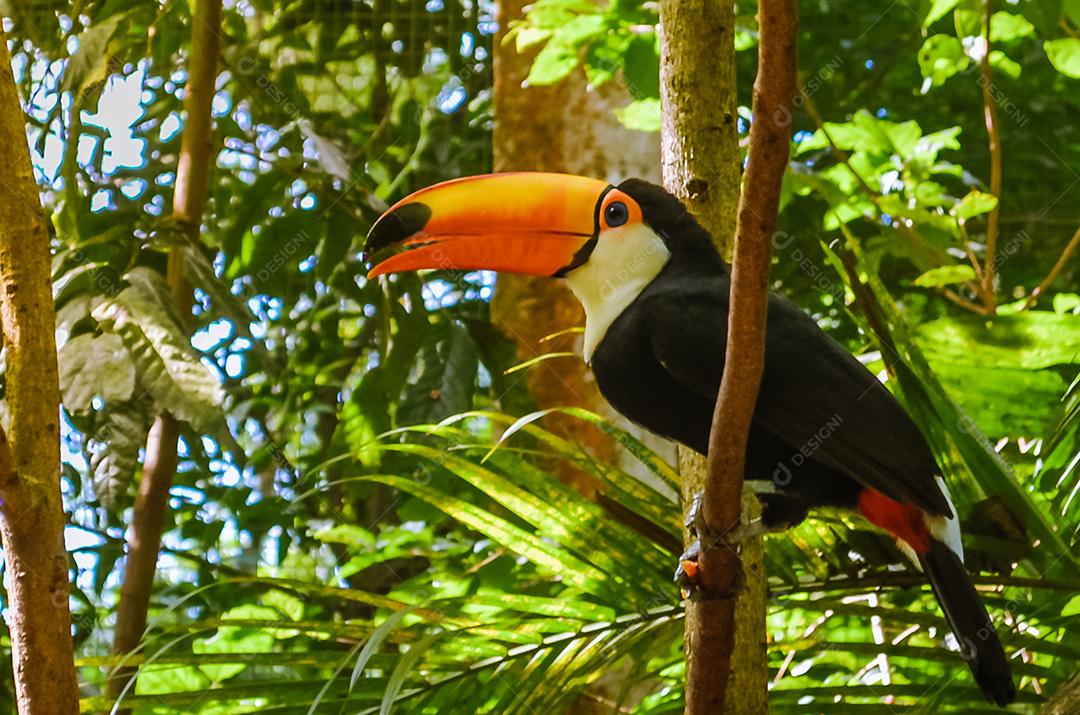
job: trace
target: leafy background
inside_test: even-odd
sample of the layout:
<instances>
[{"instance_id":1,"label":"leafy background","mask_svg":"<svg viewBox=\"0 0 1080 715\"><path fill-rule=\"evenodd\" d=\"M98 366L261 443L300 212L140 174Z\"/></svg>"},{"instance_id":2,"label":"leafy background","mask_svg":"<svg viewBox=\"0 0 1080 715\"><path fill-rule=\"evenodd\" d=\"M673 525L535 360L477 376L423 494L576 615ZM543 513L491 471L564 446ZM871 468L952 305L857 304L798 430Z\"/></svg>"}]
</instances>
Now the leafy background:
<instances>
[{"instance_id":1,"label":"leafy background","mask_svg":"<svg viewBox=\"0 0 1080 715\"><path fill-rule=\"evenodd\" d=\"M139 665L138 687L121 701L139 712L638 712L681 711L681 608L669 578L681 536L676 473L635 437L587 411L568 415L609 432L637 464L609 464L542 426L523 382L512 342L489 321L494 276L482 273L366 282L359 253L366 230L387 203L436 180L490 170L495 6L461 0L251 0L226 7L215 114L218 144L201 244L189 244L169 217L192 20L188 2L60 2L2 3L39 180L54 232L54 272L64 409L64 489L85 710L109 711L103 680L118 665ZM970 564L1001 626L1021 687L1017 711L1029 712L1077 670L1080 388L1080 289L1072 262L1032 299L1080 226L1080 3L1024 0L992 9L986 75L986 6L966 0L881 4L829 0L800 6L801 97L792 116L794 143L773 273L777 289L792 297L896 389L932 442L963 515ZM846 514L822 513L788 534L769 538L771 705L776 712L985 711L930 594L886 537ZM655 3L540 0L507 33L508 50L537 51L527 83L619 83L629 94L617 117L633 130L657 132L660 111ZM109 655L125 541L149 423L165 407L185 423L145 647L122 660ZM739 2L737 30L741 134L747 130L756 38L753 4ZM180 251L196 289L193 330L182 320L164 282L168 252ZM1004 189L995 196L984 113L988 105L998 113ZM562 463L593 476L602 496L588 499L553 477ZM981 285L988 220L996 210L1000 223L991 291ZM9 672L0 699L14 702Z\"/></svg>"}]
</instances>

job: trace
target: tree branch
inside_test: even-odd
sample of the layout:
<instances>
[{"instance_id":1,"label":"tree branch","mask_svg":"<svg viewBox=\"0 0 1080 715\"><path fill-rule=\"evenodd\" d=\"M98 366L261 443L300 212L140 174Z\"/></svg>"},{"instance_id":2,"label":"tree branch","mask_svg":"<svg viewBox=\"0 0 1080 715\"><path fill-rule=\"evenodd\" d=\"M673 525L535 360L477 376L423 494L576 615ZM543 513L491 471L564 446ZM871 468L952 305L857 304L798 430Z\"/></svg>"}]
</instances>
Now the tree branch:
<instances>
[{"instance_id":1,"label":"tree branch","mask_svg":"<svg viewBox=\"0 0 1080 715\"><path fill-rule=\"evenodd\" d=\"M128 537L128 550L114 636L113 653L124 654L137 648L144 634L168 504L168 496L177 464L177 442L181 426L171 414L163 413L157 417L148 435L143 471ZM213 155L213 128L211 110L220 51L221 0L195 0L193 12L189 75L184 98L185 117L173 199L173 216L193 240L197 240L203 213ZM183 253L174 250L168 257L167 278L172 296L182 316L190 316L194 290L185 275ZM119 669L109 681L109 692L117 697L136 674L130 669Z\"/></svg>"},{"instance_id":2,"label":"tree branch","mask_svg":"<svg viewBox=\"0 0 1080 715\"><path fill-rule=\"evenodd\" d=\"M725 366L714 415L708 454L709 471L701 511L707 529L720 534L728 533L739 524L746 442L762 376L772 240L779 206L781 183L788 162L790 139L790 110L796 91L796 10L793 0L763 0L759 5L759 67L754 89L748 165L741 196L732 269L731 296ZM741 566L737 552L723 547L703 550L699 569L705 598L695 604L695 623L687 675L687 714L720 712L723 706L734 642L735 596L741 576Z\"/></svg>"},{"instance_id":3,"label":"tree branch","mask_svg":"<svg viewBox=\"0 0 1080 715\"><path fill-rule=\"evenodd\" d=\"M1066 264L1080 243L1080 228L1078 228L1047 275L1039 285L1033 289L1023 305L1021 310L1026 310L1032 307L1036 303L1038 299L1056 280Z\"/></svg>"},{"instance_id":4,"label":"tree branch","mask_svg":"<svg viewBox=\"0 0 1080 715\"><path fill-rule=\"evenodd\" d=\"M1002 154L996 102L993 97L992 71L990 64L990 36L993 7L993 0L986 0L984 46L984 54L980 62L980 76L982 88L984 119L987 131L989 152L991 164L990 192L998 201L987 217L987 230L985 264L982 281L984 301L990 314L996 311L995 283L997 242L999 230L1000 210L1000 201L1002 193Z\"/></svg>"},{"instance_id":5,"label":"tree branch","mask_svg":"<svg viewBox=\"0 0 1080 715\"><path fill-rule=\"evenodd\" d=\"M1067 715L1077 712L1080 707L1080 674L1076 674L1068 681L1059 687L1052 697L1039 708L1038 715Z\"/></svg>"},{"instance_id":6,"label":"tree branch","mask_svg":"<svg viewBox=\"0 0 1080 715\"><path fill-rule=\"evenodd\" d=\"M740 139L736 128L737 98L734 39L735 18L733 3L710 0L660 0L661 63L660 73L663 113L661 135L663 178L666 188L681 199L712 237L722 255L729 259L734 241L741 180ZM742 542L741 558L748 577L735 607L735 653L723 708L729 715L755 715L767 710L768 658L766 643L766 586L762 537L751 537ZM684 511L690 511L693 498L704 490L707 477L706 458L685 448L679 448L679 467ZM691 660L697 626L694 604L687 604L684 638L687 663ZM744 516L751 519L760 514L760 506L754 494L744 494Z\"/></svg>"},{"instance_id":7,"label":"tree branch","mask_svg":"<svg viewBox=\"0 0 1080 715\"><path fill-rule=\"evenodd\" d=\"M54 304L51 288L50 241L28 150L25 121L11 67L6 38L0 26L0 144L7 156L4 178L0 183L0 314L6 358L6 400L9 416L6 434L0 431L0 532L3 540L12 658L18 713L78 713L78 691L74 667L68 584L68 560L63 539L64 519L59 484L59 393Z\"/></svg>"}]
</instances>

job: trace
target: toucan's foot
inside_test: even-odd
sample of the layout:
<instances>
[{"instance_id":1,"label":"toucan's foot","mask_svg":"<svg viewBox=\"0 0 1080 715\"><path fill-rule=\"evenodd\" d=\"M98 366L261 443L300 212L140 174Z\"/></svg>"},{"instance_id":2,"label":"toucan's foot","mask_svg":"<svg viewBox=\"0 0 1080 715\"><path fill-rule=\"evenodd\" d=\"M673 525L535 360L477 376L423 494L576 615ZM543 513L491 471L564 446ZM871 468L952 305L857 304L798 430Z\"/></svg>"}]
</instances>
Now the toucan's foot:
<instances>
[{"instance_id":1,"label":"toucan's foot","mask_svg":"<svg viewBox=\"0 0 1080 715\"><path fill-rule=\"evenodd\" d=\"M720 546L739 552L739 539L746 537L740 535L742 526L726 534L717 533L708 527L704 520L702 512L703 495L697 492L694 496L684 524L689 533L695 538L680 557L674 579L684 599L696 600L701 596L700 559L701 554Z\"/></svg>"},{"instance_id":2,"label":"toucan's foot","mask_svg":"<svg viewBox=\"0 0 1080 715\"><path fill-rule=\"evenodd\" d=\"M760 518L738 526L724 533L718 533L708 528L702 514L702 493L694 494L692 503L685 522L685 527L695 538L680 557L674 580L685 599L697 600L701 597L700 560L701 554L720 546L731 550L739 554L742 541L786 528L782 526L777 528L770 527Z\"/></svg>"},{"instance_id":3,"label":"toucan's foot","mask_svg":"<svg viewBox=\"0 0 1080 715\"><path fill-rule=\"evenodd\" d=\"M700 573L699 560L701 552L701 543L696 538L683 553L679 558L679 564L676 570L674 580L678 587L683 598L690 600L696 600L700 592L700 583L699 579Z\"/></svg>"},{"instance_id":4,"label":"toucan's foot","mask_svg":"<svg viewBox=\"0 0 1080 715\"><path fill-rule=\"evenodd\" d=\"M733 597L742 586L744 577L741 570L740 562L736 561L737 572L732 586L721 590L714 589L710 591L703 582L701 571L700 557L703 552L701 540L695 540L680 557L679 564L676 570L674 579L679 588L683 598L692 601L701 601ZM739 547L738 543L720 542L737 554Z\"/></svg>"}]
</instances>

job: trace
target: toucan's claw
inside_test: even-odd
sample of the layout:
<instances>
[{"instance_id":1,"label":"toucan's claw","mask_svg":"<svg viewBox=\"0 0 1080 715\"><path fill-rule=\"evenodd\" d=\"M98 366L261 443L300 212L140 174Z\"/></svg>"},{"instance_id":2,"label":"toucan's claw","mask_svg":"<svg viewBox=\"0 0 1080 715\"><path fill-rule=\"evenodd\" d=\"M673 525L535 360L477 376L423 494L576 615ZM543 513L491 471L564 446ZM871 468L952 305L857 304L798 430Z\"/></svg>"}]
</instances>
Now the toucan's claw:
<instances>
[{"instance_id":1,"label":"toucan's claw","mask_svg":"<svg viewBox=\"0 0 1080 715\"><path fill-rule=\"evenodd\" d=\"M694 539L680 557L674 580L680 590L682 597L689 600L696 600L701 593L700 572L700 556L703 550L700 534L709 532L702 517L702 506L703 496L700 492L693 496L691 507L687 513L684 525L688 532Z\"/></svg>"},{"instance_id":2,"label":"toucan's claw","mask_svg":"<svg viewBox=\"0 0 1080 715\"><path fill-rule=\"evenodd\" d=\"M700 570L699 559L701 551L700 541L695 540L680 557L678 566L675 573L674 580L678 587L683 598L690 600L695 600L700 592Z\"/></svg>"},{"instance_id":3,"label":"toucan's claw","mask_svg":"<svg viewBox=\"0 0 1080 715\"><path fill-rule=\"evenodd\" d=\"M706 525L703 516L703 494L696 493L683 525L694 539L680 557L674 580L679 587L683 598L690 600L698 600L702 593L700 558L703 553L721 546L732 550L737 554L741 549L741 542L746 539L770 531L761 520L757 519L748 524L740 524L724 534L715 532Z\"/></svg>"}]
</instances>

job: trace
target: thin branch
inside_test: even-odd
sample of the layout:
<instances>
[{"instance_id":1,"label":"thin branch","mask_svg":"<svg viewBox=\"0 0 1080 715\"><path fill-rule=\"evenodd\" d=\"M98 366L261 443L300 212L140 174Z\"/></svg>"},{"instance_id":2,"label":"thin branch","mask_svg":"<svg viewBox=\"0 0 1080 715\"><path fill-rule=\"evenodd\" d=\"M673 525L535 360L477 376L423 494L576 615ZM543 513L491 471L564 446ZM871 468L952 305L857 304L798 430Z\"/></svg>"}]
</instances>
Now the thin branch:
<instances>
[{"instance_id":1,"label":"thin branch","mask_svg":"<svg viewBox=\"0 0 1080 715\"><path fill-rule=\"evenodd\" d=\"M837 145L826 125L823 118L809 94L801 87L799 93L803 104L817 127L821 130L827 141L831 150L848 170L860 185L864 192L876 201L882 196L881 192L870 185L852 166L849 155Z\"/></svg>"},{"instance_id":2,"label":"thin branch","mask_svg":"<svg viewBox=\"0 0 1080 715\"><path fill-rule=\"evenodd\" d=\"M963 248L975 272L976 280L980 286L983 284L983 279L984 273L980 262L974 251L971 247L971 244L965 228L961 225L960 227L964 244Z\"/></svg>"},{"instance_id":3,"label":"thin branch","mask_svg":"<svg viewBox=\"0 0 1080 715\"><path fill-rule=\"evenodd\" d=\"M982 281L984 302L992 314L996 309L995 283L997 242L999 230L1000 212L1000 201L1002 193L1002 151L996 104L993 97L992 71L990 64L990 31L993 12L993 0L986 0L986 7L984 37L984 53L980 62L980 73L982 89L984 119L987 131L991 165L990 192L997 201L987 218L985 267Z\"/></svg>"},{"instance_id":4,"label":"thin branch","mask_svg":"<svg viewBox=\"0 0 1080 715\"><path fill-rule=\"evenodd\" d=\"M164 412L156 418L148 436L143 470L128 536L128 549L112 649L119 655L137 649L146 628L149 606L168 505L168 496L177 464L177 443L181 424L170 414ZM177 169L173 202L173 218L178 220L193 242L197 239L205 203L213 154L211 105L214 94L220 48L222 0L195 0L192 16L192 47L190 55L189 77L184 100L185 117ZM173 299L182 315L189 316L193 300L193 289L185 274L184 253L174 250L168 255L167 279ZM133 669L123 667L111 675L108 684L110 693L117 696L129 689L128 681L136 676Z\"/></svg>"},{"instance_id":5,"label":"thin branch","mask_svg":"<svg viewBox=\"0 0 1080 715\"><path fill-rule=\"evenodd\" d=\"M994 310L984 304L975 303L964 298L951 289L940 287L938 289L941 295L958 306L975 313L982 315L992 314Z\"/></svg>"},{"instance_id":6,"label":"thin branch","mask_svg":"<svg viewBox=\"0 0 1080 715\"><path fill-rule=\"evenodd\" d=\"M739 525L746 443L763 370L771 247L779 205L782 178L787 166L790 141L790 108L796 92L796 12L794 0L763 0L759 4L759 68L754 88L749 157L739 209L731 279L731 295L725 365L714 414L708 452L708 474L702 504L702 515L707 533L726 534ZM742 575L739 555L731 548L708 548L707 541L701 553L700 570L703 597L696 605L688 659L686 712L691 715L720 712L723 708L734 641L735 600Z\"/></svg>"},{"instance_id":7,"label":"thin branch","mask_svg":"<svg viewBox=\"0 0 1080 715\"><path fill-rule=\"evenodd\" d=\"M1080 244L1080 228L1078 228L1047 275L1039 285L1033 289L1020 310L1026 310L1032 307L1036 303L1038 299L1056 280L1064 268L1065 265Z\"/></svg>"}]
</instances>

